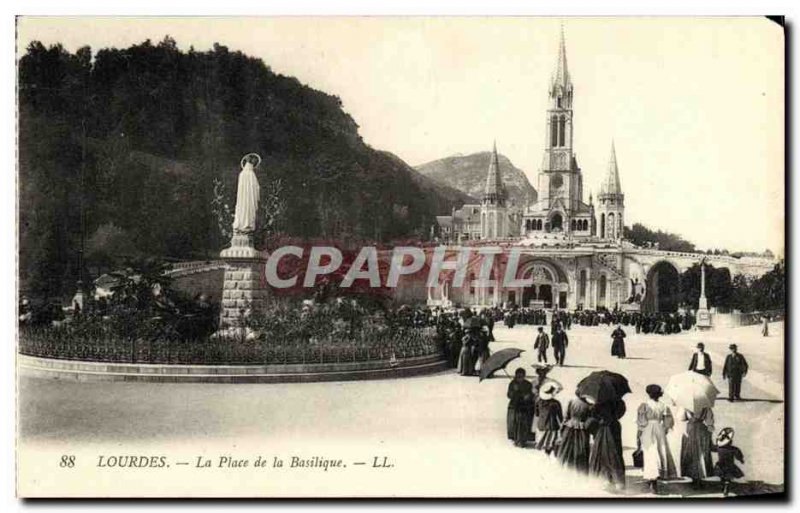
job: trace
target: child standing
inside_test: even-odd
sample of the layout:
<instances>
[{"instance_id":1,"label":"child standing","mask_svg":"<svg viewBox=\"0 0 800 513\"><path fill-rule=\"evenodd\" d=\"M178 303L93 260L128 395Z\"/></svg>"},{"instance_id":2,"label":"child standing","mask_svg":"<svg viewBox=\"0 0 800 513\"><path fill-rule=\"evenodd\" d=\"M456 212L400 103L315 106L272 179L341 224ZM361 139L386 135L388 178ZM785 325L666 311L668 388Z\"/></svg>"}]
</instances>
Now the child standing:
<instances>
[{"instance_id":1,"label":"child standing","mask_svg":"<svg viewBox=\"0 0 800 513\"><path fill-rule=\"evenodd\" d=\"M718 460L714 467L713 474L720 477L723 487L723 494L727 497L729 493L730 481L735 478L740 478L745 475L740 468L736 465L735 460L744 463L743 455L740 449L732 444L734 433L733 428L725 427L719 433L716 440L716 445L712 445L711 451L718 453Z\"/></svg>"},{"instance_id":2,"label":"child standing","mask_svg":"<svg viewBox=\"0 0 800 513\"><path fill-rule=\"evenodd\" d=\"M537 449L542 450L548 455L556 450L558 446L560 429L563 418L562 407L560 403L555 397L558 391L558 387L553 384L545 384L543 390L540 390L537 404L538 416L537 428L539 439L536 446Z\"/></svg>"}]
</instances>

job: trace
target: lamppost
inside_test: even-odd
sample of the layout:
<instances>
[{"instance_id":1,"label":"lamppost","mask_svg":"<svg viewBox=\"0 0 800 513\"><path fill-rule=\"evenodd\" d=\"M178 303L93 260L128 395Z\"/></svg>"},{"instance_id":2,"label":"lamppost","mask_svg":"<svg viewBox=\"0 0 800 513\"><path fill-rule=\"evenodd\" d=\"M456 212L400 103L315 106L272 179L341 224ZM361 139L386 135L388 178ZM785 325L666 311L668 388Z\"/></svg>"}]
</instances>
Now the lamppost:
<instances>
[{"instance_id":1,"label":"lamppost","mask_svg":"<svg viewBox=\"0 0 800 513\"><path fill-rule=\"evenodd\" d=\"M710 312L708 308L707 299L705 293L705 266L706 256L701 261L700 265L701 273L701 286L696 325L698 329L703 330L711 329L712 326Z\"/></svg>"}]
</instances>

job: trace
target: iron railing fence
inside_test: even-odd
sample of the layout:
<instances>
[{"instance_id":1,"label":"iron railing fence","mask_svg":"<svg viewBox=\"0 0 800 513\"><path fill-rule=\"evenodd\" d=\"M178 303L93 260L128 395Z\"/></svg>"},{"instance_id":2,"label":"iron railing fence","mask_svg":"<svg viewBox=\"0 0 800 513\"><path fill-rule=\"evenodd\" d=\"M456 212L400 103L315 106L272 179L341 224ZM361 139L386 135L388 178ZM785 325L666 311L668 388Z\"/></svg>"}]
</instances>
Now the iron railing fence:
<instances>
[{"instance_id":1,"label":"iron railing fence","mask_svg":"<svg viewBox=\"0 0 800 513\"><path fill-rule=\"evenodd\" d=\"M303 340L279 338L248 340L232 337L213 337L197 341L184 341L164 339L125 338L99 334L91 337L77 336L53 327L31 328L20 330L19 350L22 354L38 357L96 362L150 364L266 365L277 364L325 364L351 362L364 362L424 356L442 353L433 328L402 328L390 333L346 341L320 340Z\"/></svg>"}]
</instances>

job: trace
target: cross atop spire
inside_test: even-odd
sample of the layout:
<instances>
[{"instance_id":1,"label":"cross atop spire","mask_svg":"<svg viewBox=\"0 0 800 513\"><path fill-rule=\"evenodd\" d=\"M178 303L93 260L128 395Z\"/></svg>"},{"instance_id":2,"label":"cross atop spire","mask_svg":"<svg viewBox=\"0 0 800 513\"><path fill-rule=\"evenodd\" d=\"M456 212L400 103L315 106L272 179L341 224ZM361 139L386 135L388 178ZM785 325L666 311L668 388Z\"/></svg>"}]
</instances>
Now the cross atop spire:
<instances>
[{"instance_id":1,"label":"cross atop spire","mask_svg":"<svg viewBox=\"0 0 800 513\"><path fill-rule=\"evenodd\" d=\"M499 166L499 162L496 145L496 141L494 141L489 168L487 174L486 184L484 192L484 201L487 201L500 204L504 203L505 199L505 190L503 184Z\"/></svg>"}]
</instances>

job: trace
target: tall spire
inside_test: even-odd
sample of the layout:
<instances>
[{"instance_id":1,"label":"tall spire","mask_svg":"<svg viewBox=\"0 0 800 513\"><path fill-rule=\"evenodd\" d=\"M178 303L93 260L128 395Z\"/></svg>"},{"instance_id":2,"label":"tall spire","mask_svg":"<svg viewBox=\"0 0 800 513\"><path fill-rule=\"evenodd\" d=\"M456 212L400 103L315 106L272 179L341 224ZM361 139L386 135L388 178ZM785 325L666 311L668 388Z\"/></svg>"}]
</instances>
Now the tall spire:
<instances>
[{"instance_id":1,"label":"tall spire","mask_svg":"<svg viewBox=\"0 0 800 513\"><path fill-rule=\"evenodd\" d=\"M490 201L500 203L504 202L505 198L505 192L500 171L496 145L496 141L494 141L492 154L491 155L489 168L487 174L486 184L484 192L484 201Z\"/></svg>"},{"instance_id":2,"label":"tall spire","mask_svg":"<svg viewBox=\"0 0 800 513\"><path fill-rule=\"evenodd\" d=\"M568 69L566 49L565 38L563 24L561 26L559 51L557 61L556 69L552 79L552 86L560 85L565 88L571 85L571 83Z\"/></svg>"},{"instance_id":3,"label":"tall spire","mask_svg":"<svg viewBox=\"0 0 800 513\"><path fill-rule=\"evenodd\" d=\"M610 159L609 161L607 174L605 179L601 186L601 194L613 194L617 195L622 193L619 175L614 142L612 138L611 153Z\"/></svg>"}]
</instances>

